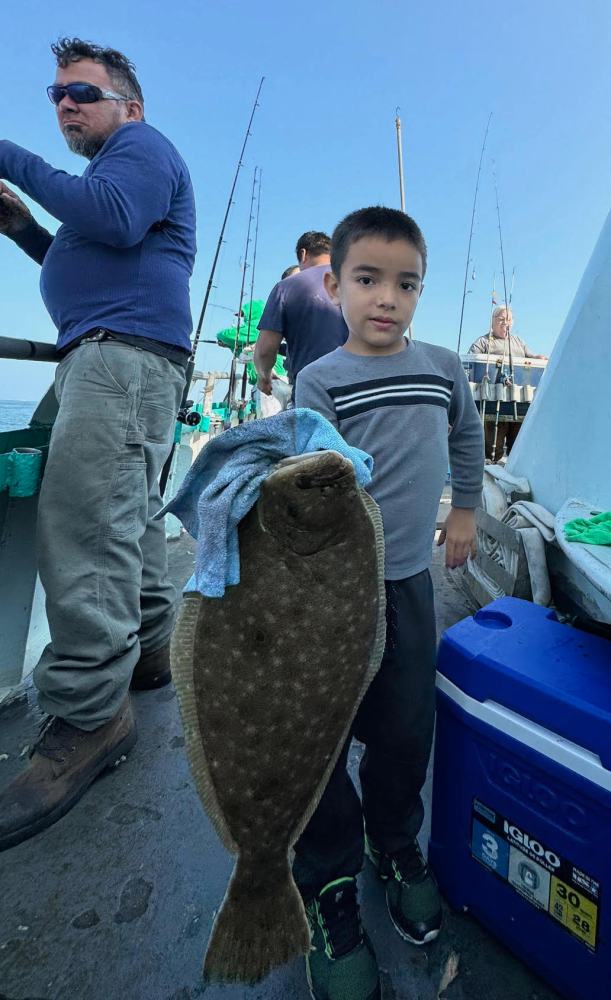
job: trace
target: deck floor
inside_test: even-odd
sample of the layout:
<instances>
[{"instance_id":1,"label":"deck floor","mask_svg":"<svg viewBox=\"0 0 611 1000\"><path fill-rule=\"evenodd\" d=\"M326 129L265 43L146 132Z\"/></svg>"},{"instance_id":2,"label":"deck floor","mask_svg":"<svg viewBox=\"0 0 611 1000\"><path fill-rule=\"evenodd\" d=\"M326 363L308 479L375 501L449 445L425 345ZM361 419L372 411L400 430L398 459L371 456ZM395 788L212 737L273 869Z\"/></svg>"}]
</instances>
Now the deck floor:
<instances>
[{"instance_id":1,"label":"deck floor","mask_svg":"<svg viewBox=\"0 0 611 1000\"><path fill-rule=\"evenodd\" d=\"M171 687L133 697L140 739L124 765L100 778L72 812L45 833L0 855L0 1000L196 1000L307 1000L309 993L301 960L278 971L254 988L203 986L201 979L202 957L213 917L223 896L231 865L203 812L190 778L175 693ZM458 974L443 993L445 1000L556 1000L557 996L467 915L447 911L444 930L438 941L420 950L403 942L393 930L385 908L383 890L368 869L361 876L361 908L382 969L383 1000L439 1000L442 977L453 954L458 958ZM0 716L0 766L1 786L21 768L20 751L34 739L38 717L31 686L25 703ZM447 580L438 549L433 566L439 631L470 613L462 598ZM170 544L172 574L179 584L190 575L195 544L185 537ZM359 750L353 746L351 768L357 766ZM423 847L429 834L427 825L422 832ZM427 786L427 808L430 803L430 780Z\"/></svg>"}]
</instances>

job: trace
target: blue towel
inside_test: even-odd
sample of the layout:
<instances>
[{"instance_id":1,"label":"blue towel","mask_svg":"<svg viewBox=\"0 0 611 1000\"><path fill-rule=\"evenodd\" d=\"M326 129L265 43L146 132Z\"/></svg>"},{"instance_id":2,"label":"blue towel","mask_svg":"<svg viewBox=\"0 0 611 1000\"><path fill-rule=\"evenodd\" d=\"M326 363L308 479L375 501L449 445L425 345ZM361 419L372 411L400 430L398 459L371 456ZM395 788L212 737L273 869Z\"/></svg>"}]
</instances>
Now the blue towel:
<instances>
[{"instance_id":1,"label":"blue towel","mask_svg":"<svg viewBox=\"0 0 611 1000\"><path fill-rule=\"evenodd\" d=\"M347 445L336 429L321 415L310 409L294 408L270 417L245 423L210 440L197 457L175 497L158 513L159 518L169 511L179 518L191 535L198 540L195 574L187 583L185 591L197 590L206 597L222 597L227 585L236 585L240 580L238 524L257 502L262 482L273 472L276 465L283 458L312 451L335 450L353 462L358 485L365 486L371 481L373 459L367 453Z\"/></svg>"}]
</instances>

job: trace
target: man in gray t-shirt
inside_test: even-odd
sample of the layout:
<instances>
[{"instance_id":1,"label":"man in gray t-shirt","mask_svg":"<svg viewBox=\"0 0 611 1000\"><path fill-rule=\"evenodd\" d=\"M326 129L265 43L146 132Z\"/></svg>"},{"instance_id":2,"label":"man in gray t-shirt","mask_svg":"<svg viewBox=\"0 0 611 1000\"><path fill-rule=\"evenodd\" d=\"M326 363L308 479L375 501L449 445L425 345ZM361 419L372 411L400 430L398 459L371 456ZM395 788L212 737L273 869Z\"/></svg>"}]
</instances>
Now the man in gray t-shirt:
<instances>
[{"instance_id":1,"label":"man in gray t-shirt","mask_svg":"<svg viewBox=\"0 0 611 1000\"><path fill-rule=\"evenodd\" d=\"M282 340L286 340L289 377L293 384L302 368L345 343L348 331L339 307L332 302L324 287L324 275L330 268L330 239L326 234L318 232L303 233L295 248L301 272L282 280L272 289L259 324L259 333L254 354L254 362L258 376L258 387L266 396L271 393L272 370Z\"/></svg>"}]
</instances>

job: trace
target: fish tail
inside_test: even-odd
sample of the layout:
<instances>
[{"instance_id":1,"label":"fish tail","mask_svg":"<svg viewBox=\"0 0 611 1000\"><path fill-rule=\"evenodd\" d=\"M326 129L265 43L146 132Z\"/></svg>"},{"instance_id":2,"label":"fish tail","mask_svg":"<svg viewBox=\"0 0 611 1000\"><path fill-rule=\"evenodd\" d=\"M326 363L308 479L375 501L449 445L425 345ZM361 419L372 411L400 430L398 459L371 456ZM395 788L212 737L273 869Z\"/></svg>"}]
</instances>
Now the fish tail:
<instances>
[{"instance_id":1,"label":"fish tail","mask_svg":"<svg viewBox=\"0 0 611 1000\"><path fill-rule=\"evenodd\" d=\"M309 952L311 939L303 902L293 878L287 858L285 869L263 872L239 857L225 897L214 923L204 963L204 977L205 981L256 983L272 969Z\"/></svg>"}]
</instances>

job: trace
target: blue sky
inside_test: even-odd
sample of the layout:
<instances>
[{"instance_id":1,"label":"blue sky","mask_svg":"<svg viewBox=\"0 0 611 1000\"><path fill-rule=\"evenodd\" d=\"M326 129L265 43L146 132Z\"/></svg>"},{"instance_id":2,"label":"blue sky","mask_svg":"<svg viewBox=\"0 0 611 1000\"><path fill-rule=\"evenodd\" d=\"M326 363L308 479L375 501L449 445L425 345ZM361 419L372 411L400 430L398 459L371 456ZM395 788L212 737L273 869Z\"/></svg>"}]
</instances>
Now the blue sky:
<instances>
[{"instance_id":1,"label":"blue sky","mask_svg":"<svg viewBox=\"0 0 611 1000\"><path fill-rule=\"evenodd\" d=\"M472 252L475 274L466 303L463 345L487 331L493 273L497 271L497 297L503 295L492 171L494 162L498 181L507 276L516 268L514 295L515 331L541 352L551 351L607 213L611 159L611 5L602 0L583 0L579 7L564 0L518 0L507 6L446 0L418 6L392 0L291 3L220 2L116 0L82 7L61 0L48 4L23 0L11 5L10 36L15 43L4 49L2 135L40 154L55 166L80 174L86 163L68 152L44 90L55 74L49 43L59 35L77 35L122 49L135 62L146 99L147 119L173 140L189 165L196 191L199 253L191 289L194 316L199 312L244 130L261 74L266 79L230 218L204 337L227 325L237 304L254 166L262 168L261 212L255 296L263 299L293 257L295 240L305 229L331 229L350 210L373 202L398 206L394 113L400 105L403 122L407 209L422 226L429 248L429 272L415 321L415 336L456 349L474 184L485 125L490 111L493 115L482 175ZM8 241L0 239L0 334L53 341L55 333L39 298L37 266ZM0 360L0 398L35 399L51 380L51 367ZM198 368L226 368L228 353L206 346L198 355ZM58 225L32 205L38 219L53 229Z\"/></svg>"}]
</instances>

